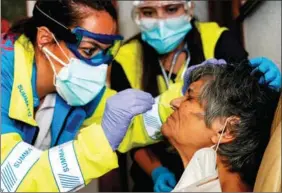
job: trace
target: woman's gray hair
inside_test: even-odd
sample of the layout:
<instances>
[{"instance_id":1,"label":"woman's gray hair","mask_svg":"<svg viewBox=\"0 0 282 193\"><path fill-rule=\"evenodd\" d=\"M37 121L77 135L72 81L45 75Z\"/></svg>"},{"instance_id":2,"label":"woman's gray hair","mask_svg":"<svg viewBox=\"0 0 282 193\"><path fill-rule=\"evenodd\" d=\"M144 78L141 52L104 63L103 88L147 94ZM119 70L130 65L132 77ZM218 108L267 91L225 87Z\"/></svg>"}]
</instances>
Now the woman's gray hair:
<instances>
[{"instance_id":1,"label":"woman's gray hair","mask_svg":"<svg viewBox=\"0 0 282 193\"><path fill-rule=\"evenodd\" d=\"M208 80L202 88L199 98L201 104L205 110L205 124L210 128L213 121L217 118L226 118L232 116L236 116L240 118L239 122L232 125L228 124L227 127L234 136L235 138L232 142L220 145L218 151L219 154L226 159L225 163L230 169L232 171L240 173L243 180L248 184L253 186L258 168L264 151L268 142L270 133L270 128L274 112L273 99L269 96L274 96L272 91L265 85L260 85L258 81L261 74L250 75L252 70L247 61L236 65L228 64L219 66L217 65L208 65L198 68L191 73L190 82L193 82L198 80L205 76L212 76L212 78Z\"/></svg>"}]
</instances>

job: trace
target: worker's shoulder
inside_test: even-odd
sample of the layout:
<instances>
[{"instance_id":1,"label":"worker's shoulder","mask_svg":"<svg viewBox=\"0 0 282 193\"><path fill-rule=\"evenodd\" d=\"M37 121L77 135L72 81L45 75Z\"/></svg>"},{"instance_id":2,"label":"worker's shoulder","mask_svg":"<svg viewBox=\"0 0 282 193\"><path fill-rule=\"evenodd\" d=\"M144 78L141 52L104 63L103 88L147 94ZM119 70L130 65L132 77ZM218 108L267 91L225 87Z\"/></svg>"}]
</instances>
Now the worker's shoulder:
<instances>
[{"instance_id":1,"label":"worker's shoulder","mask_svg":"<svg viewBox=\"0 0 282 193\"><path fill-rule=\"evenodd\" d=\"M14 54L15 56L14 49L14 44L16 40L16 36L11 35L5 36L5 34L1 34L1 74L3 79L7 78L8 75L10 79L12 76L13 78L14 70Z\"/></svg>"},{"instance_id":2,"label":"worker's shoulder","mask_svg":"<svg viewBox=\"0 0 282 193\"><path fill-rule=\"evenodd\" d=\"M141 46L140 40L136 38L132 38L134 39L131 39L125 42L121 47L119 51L120 52L140 52Z\"/></svg>"},{"instance_id":3,"label":"worker's shoulder","mask_svg":"<svg viewBox=\"0 0 282 193\"><path fill-rule=\"evenodd\" d=\"M214 22L196 22L196 25L200 32L200 33L203 32L210 31L208 32L223 31L227 30L229 29L225 27L221 27L218 23Z\"/></svg>"},{"instance_id":4,"label":"worker's shoulder","mask_svg":"<svg viewBox=\"0 0 282 193\"><path fill-rule=\"evenodd\" d=\"M139 58L140 58L142 50L141 44L139 40L137 39L130 39L132 40L128 41L122 45L115 59L116 60L123 63L125 59L126 60L135 60Z\"/></svg>"},{"instance_id":5,"label":"worker's shoulder","mask_svg":"<svg viewBox=\"0 0 282 193\"><path fill-rule=\"evenodd\" d=\"M17 38L17 36L12 34L7 34L3 33L5 34L1 34L1 52L10 53L10 52L14 52L14 44Z\"/></svg>"}]
</instances>

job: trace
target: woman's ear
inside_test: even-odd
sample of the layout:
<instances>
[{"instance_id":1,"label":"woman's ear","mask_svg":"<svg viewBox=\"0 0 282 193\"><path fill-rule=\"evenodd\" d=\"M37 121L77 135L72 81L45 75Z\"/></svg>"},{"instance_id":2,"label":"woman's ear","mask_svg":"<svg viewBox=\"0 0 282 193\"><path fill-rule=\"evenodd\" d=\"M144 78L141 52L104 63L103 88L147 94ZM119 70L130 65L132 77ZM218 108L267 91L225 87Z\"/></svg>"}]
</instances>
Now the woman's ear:
<instances>
[{"instance_id":1,"label":"woman's ear","mask_svg":"<svg viewBox=\"0 0 282 193\"><path fill-rule=\"evenodd\" d=\"M214 134L211 139L214 144L217 144L219 142L220 144L227 143L228 143L234 140L235 138L234 132L234 128L240 123L240 118L236 116L232 116L227 118L224 124L221 124L221 128L220 126L217 130L216 128L215 136ZM222 133L222 137L221 135ZM219 141L220 139L220 143Z\"/></svg>"},{"instance_id":2,"label":"woman's ear","mask_svg":"<svg viewBox=\"0 0 282 193\"><path fill-rule=\"evenodd\" d=\"M47 27L41 26L43 27L38 27L37 30L37 37L36 42L37 40L37 45L40 49L41 48L45 45L53 42L54 40L52 33Z\"/></svg>"}]
</instances>

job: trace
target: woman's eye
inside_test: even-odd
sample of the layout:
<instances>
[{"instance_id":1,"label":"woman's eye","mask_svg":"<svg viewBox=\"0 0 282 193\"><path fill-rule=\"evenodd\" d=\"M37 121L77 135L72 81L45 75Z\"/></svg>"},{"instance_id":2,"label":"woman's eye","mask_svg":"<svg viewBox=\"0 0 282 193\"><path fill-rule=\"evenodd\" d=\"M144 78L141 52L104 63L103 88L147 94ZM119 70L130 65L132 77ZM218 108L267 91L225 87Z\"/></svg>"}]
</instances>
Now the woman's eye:
<instances>
[{"instance_id":1,"label":"woman's eye","mask_svg":"<svg viewBox=\"0 0 282 193\"><path fill-rule=\"evenodd\" d=\"M152 12L148 11L142 13L147 17L150 17L154 14Z\"/></svg>"},{"instance_id":2,"label":"woman's eye","mask_svg":"<svg viewBox=\"0 0 282 193\"><path fill-rule=\"evenodd\" d=\"M87 49L83 49L83 53L87 56L90 57L94 55L98 49L96 48L91 48Z\"/></svg>"},{"instance_id":3,"label":"woman's eye","mask_svg":"<svg viewBox=\"0 0 282 193\"><path fill-rule=\"evenodd\" d=\"M194 98L192 96L188 95L186 99L188 101L192 101Z\"/></svg>"},{"instance_id":4,"label":"woman's eye","mask_svg":"<svg viewBox=\"0 0 282 193\"><path fill-rule=\"evenodd\" d=\"M147 9L144 9L141 11L144 16L147 17L154 17L156 15L155 12L155 11L149 9L145 10Z\"/></svg>"},{"instance_id":5,"label":"woman's eye","mask_svg":"<svg viewBox=\"0 0 282 193\"><path fill-rule=\"evenodd\" d=\"M179 8L180 7L173 6L168 7L166 8L166 12L169 14L173 14L177 12Z\"/></svg>"}]
</instances>

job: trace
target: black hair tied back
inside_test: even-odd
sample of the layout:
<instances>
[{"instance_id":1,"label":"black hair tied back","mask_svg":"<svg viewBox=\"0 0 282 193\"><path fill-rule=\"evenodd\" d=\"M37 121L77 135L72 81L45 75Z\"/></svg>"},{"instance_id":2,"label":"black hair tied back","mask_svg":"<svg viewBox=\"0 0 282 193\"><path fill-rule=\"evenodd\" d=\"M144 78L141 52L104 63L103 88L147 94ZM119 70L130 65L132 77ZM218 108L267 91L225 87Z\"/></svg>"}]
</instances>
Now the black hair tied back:
<instances>
[{"instance_id":1,"label":"black hair tied back","mask_svg":"<svg viewBox=\"0 0 282 193\"><path fill-rule=\"evenodd\" d=\"M57 39L66 41L70 43L75 43L76 41L76 37L67 26L69 26L72 22L71 15L67 13L71 13L70 7L60 1L55 1L51 3L47 1L38 1L35 5L34 9L33 10L33 15L34 21L37 27L44 26L46 26L49 30L55 34L55 35Z\"/></svg>"},{"instance_id":2,"label":"black hair tied back","mask_svg":"<svg viewBox=\"0 0 282 193\"><path fill-rule=\"evenodd\" d=\"M33 17L24 19L17 22L11 27L6 36L6 38L8 34L13 34L20 35L24 34L31 42L35 43L36 39L37 32L37 28L43 26L47 27L55 36L58 40L62 40L71 43L76 43L77 40L75 35L71 32L70 27L73 26L79 26L81 19L85 16L85 12L82 11L78 8L81 6L85 6L91 9L99 11L105 11L115 20L117 20L117 14L114 6L110 0L51 0L37 0L37 1L33 10Z\"/></svg>"}]
</instances>

